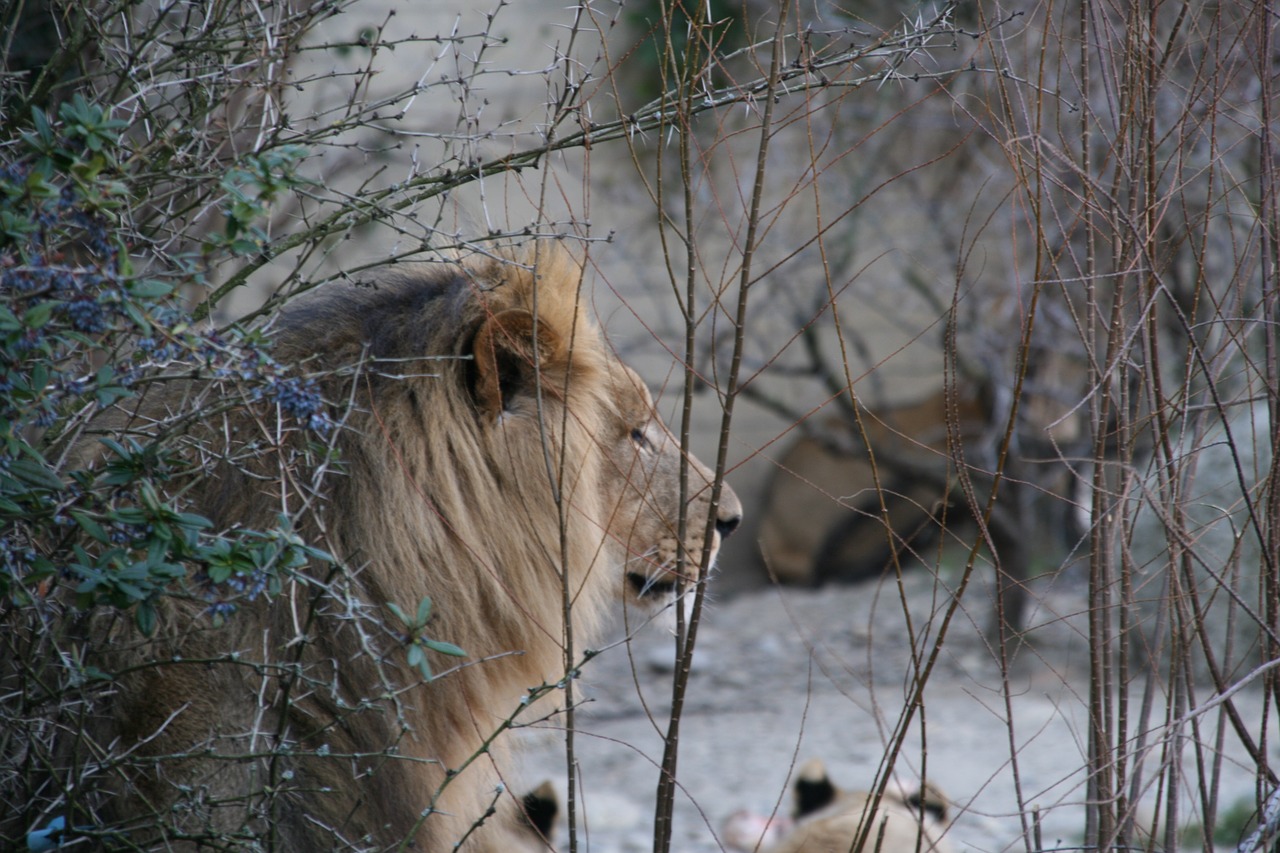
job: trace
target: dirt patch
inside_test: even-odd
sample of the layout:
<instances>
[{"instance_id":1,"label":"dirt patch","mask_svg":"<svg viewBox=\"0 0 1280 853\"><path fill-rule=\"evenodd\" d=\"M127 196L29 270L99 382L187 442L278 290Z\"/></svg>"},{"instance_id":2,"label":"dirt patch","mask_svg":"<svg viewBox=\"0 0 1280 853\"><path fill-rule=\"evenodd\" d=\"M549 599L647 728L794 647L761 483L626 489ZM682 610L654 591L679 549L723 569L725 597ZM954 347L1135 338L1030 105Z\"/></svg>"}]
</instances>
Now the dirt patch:
<instances>
[{"instance_id":1,"label":"dirt patch","mask_svg":"<svg viewBox=\"0 0 1280 853\"><path fill-rule=\"evenodd\" d=\"M906 579L901 597L895 584L805 590L765 588L710 603L702 627L680 736L679 793L673 849L690 853L721 850L718 834L725 818L741 807L764 813L790 809L788 781L792 769L809 756L822 756L836 782L851 789L870 786L911 688L913 633L916 649L930 649L950 597L924 572ZM1074 846L1082 837L1087 695L1083 589L1061 582L1038 590L1029 643L1018 650L1004 691L1000 667L979 633L989 611L985 589L970 590L970 604L954 617L926 688L924 705L910 729L895 769L904 782L926 775L956 802L956 816L948 836L958 850L1020 850L1033 807L1039 809L1044 847ZM654 798L669 707L673 639L661 626L651 625L592 660L585 669L576 748L585 816L582 849L608 853L651 850ZM552 778L564 788L565 764L561 734L550 726L530 735L526 779ZM1246 766L1225 776L1219 790L1224 803L1252 795L1253 776ZM1258 704L1247 696L1245 713Z\"/></svg>"}]
</instances>

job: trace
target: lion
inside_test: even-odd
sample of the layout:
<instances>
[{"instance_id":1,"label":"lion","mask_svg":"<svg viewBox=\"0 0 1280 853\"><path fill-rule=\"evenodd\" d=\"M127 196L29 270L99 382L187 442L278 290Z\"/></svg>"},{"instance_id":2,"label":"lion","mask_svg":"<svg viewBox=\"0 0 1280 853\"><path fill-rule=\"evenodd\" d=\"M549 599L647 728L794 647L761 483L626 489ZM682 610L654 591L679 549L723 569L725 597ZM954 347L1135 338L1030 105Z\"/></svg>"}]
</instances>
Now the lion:
<instances>
[{"instance_id":1,"label":"lion","mask_svg":"<svg viewBox=\"0 0 1280 853\"><path fill-rule=\"evenodd\" d=\"M905 568L919 561L933 563L927 552L943 537L969 548L975 540L995 551L997 580L1006 635L1024 627L1027 599L1025 582L1031 573L1033 559L1047 551L1064 551L1084 534L1073 513L1074 474L1068 465L1057 463L1055 446L1037 446L1028 438L1019 439L1004 460L997 502L987 509L1005 426L989 388L963 386L907 404L862 411L860 432L849 422L832 419L796 439L778 459L761 514L760 553L770 574L782 583L807 585L875 579L899 565ZM955 460L963 461L972 493L965 492ZM993 618L990 633L993 640L1001 634L1000 622ZM985 535L977 531L976 519L985 516Z\"/></svg>"},{"instance_id":2,"label":"lion","mask_svg":"<svg viewBox=\"0 0 1280 853\"><path fill-rule=\"evenodd\" d=\"M247 406L196 425L190 443L202 464L181 487L217 527L270 528L279 514L309 503L317 511L296 513L295 534L332 554L289 577L279 595L244 601L220 628L204 617L205 602L166 596L156 637L141 637L123 618L93 629L104 670L117 673L110 709L86 729L101 749L111 742L128 755L95 806L103 823L141 843L187 848L216 843L286 851L390 849L493 851L529 849L529 833L509 788L510 759L504 732L519 709L572 676L616 597L652 613L669 604L740 523L742 506L726 484L713 503L713 472L681 449L656 412L646 385L608 349L580 302L581 267L566 252L545 250L527 256L425 265L362 284L332 284L296 301L274 320L274 358L314 374L339 426L330 437L337 456L297 470L306 440L300 429L278 438L278 414ZM186 397L208 392L196 379L140 403L118 429L145 434ZM425 652L432 678L406 652L421 637L465 659ZM429 598L429 624L410 627L401 618ZM565 659L571 629L575 659Z\"/></svg>"},{"instance_id":3,"label":"lion","mask_svg":"<svg viewBox=\"0 0 1280 853\"><path fill-rule=\"evenodd\" d=\"M760 549L772 574L782 583L816 585L831 581L857 581L880 576L895 551L928 532L947 488L943 484L950 463L946 453L948 416L946 396L940 392L917 402L876 412L865 411L862 420L867 442L875 453L875 470L861 438L849 424L833 419L819 426L812 435L801 435L783 452L767 491L767 509L761 514ZM974 439L987 423L987 408L980 399L965 395L950 418L960 436ZM909 471L898 472L910 462L916 467L915 476ZM889 517L892 528L887 531L879 519Z\"/></svg>"},{"instance_id":4,"label":"lion","mask_svg":"<svg viewBox=\"0 0 1280 853\"><path fill-rule=\"evenodd\" d=\"M794 811L791 820L762 818L746 812L735 813L726 822L723 834L724 843L731 849L767 853L951 853L952 848L945 836L950 821L948 800L934 787L927 783L912 792L889 785L873 807L873 794L864 791L842 792L831 781L822 760L813 758L800 768L793 785Z\"/></svg>"}]
</instances>

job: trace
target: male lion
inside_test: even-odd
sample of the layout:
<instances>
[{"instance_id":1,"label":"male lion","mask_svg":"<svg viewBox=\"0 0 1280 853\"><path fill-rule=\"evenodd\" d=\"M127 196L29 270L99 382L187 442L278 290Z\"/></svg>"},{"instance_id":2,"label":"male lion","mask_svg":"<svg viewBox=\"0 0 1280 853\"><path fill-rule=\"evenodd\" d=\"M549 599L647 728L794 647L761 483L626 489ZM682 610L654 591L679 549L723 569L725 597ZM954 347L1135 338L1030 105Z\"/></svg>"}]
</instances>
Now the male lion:
<instances>
[{"instance_id":1,"label":"male lion","mask_svg":"<svg viewBox=\"0 0 1280 853\"><path fill-rule=\"evenodd\" d=\"M726 485L713 506L712 472L681 449L657 415L642 380L608 351L581 307L579 267L557 251L536 258L446 264L387 275L366 286L332 285L286 309L274 324L275 358L315 373L341 427L333 437L339 459L324 478L285 463L303 447L298 432L279 438L273 412L244 407L192 431L204 463L189 483L195 507L221 526L270 527L276 515L313 501L318 511L297 513L297 531L336 556L338 568L316 565L292 575L278 596L249 600L219 628L209 623L203 601L167 599L157 637L144 639L122 620L92 631L117 688L108 713L88 728L95 749L128 756L129 771L106 770L112 795L91 806L106 825L143 845L246 847L300 852L338 849L507 850L526 843L507 785L503 726L539 686L565 680L568 632L579 660L615 593L651 610L670 599L679 565L694 577L708 529L710 558L741 519L740 502ZM164 411L208 386L189 380L158 401L144 399L119 429L147 432ZM423 638L460 646L466 660L426 655L438 676L429 680L410 662L408 642ZM401 621L430 596L430 623L410 628ZM682 508L688 517L682 546L675 532ZM687 507L680 506L682 472L687 472Z\"/></svg>"},{"instance_id":2,"label":"male lion","mask_svg":"<svg viewBox=\"0 0 1280 853\"><path fill-rule=\"evenodd\" d=\"M905 791L893 786L887 788L871 812L872 795L866 791L842 792L832 783L822 762L815 757L800 768L793 786L795 804L794 821L761 819L746 812L737 812L727 820L724 830L724 843L733 849L766 853L951 853L951 845L944 836L949 822L947 801L937 790L927 784L915 791Z\"/></svg>"}]
</instances>

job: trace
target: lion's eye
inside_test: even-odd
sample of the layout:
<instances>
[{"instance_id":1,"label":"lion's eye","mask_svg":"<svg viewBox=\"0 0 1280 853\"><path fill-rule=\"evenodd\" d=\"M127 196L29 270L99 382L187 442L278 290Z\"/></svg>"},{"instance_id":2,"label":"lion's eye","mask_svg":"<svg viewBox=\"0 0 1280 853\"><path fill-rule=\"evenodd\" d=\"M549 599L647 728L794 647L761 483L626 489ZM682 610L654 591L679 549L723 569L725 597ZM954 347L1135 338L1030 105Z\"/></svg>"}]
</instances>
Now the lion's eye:
<instances>
[{"instance_id":1,"label":"lion's eye","mask_svg":"<svg viewBox=\"0 0 1280 853\"><path fill-rule=\"evenodd\" d=\"M630 434L632 441L641 449L651 449L650 443L644 430L640 428L633 428Z\"/></svg>"}]
</instances>

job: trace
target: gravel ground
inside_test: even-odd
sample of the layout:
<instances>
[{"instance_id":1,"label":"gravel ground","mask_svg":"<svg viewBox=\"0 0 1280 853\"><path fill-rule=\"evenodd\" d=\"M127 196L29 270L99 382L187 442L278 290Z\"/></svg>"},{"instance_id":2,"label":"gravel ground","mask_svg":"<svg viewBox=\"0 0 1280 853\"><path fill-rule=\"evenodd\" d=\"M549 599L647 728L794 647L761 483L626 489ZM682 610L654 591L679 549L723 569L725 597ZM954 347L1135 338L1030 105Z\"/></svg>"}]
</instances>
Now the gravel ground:
<instances>
[{"instance_id":1,"label":"gravel ground","mask_svg":"<svg viewBox=\"0 0 1280 853\"><path fill-rule=\"evenodd\" d=\"M792 768L812 756L822 757L836 782L848 788L869 788L905 702L912 668L907 618L895 587L860 586L811 590L766 588L710 603L698 636L696 660L680 731L679 796L672 849L689 853L722 850L717 836L726 817L740 808L768 814L781 799L781 811L789 810L788 781ZM958 811L948 836L958 851L1023 850L1018 790L1027 809L1039 807L1044 847L1072 846L1081 840L1086 691L1081 591L1060 588L1039 590L1031 643L1016 654L1006 701L998 666L974 622L986 622L983 589L968 593L977 620L958 612L928 683L922 713L912 727L896 766L898 778L911 783L923 771L953 799ZM652 624L592 660L585 669L576 743L586 828L581 849L606 853L650 850L657 771L669 706L673 641L669 631ZM527 734L526 778L565 779L562 735L550 726ZM946 607L927 574L919 573L904 584L911 623L918 636L937 631L927 618ZM1230 768L1219 789L1225 803L1253 795L1252 773ZM1257 701L1244 697L1246 714Z\"/></svg>"}]
</instances>

